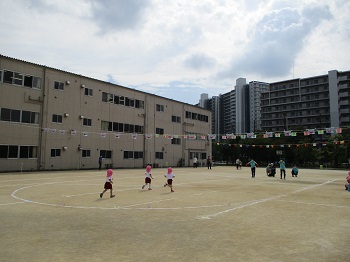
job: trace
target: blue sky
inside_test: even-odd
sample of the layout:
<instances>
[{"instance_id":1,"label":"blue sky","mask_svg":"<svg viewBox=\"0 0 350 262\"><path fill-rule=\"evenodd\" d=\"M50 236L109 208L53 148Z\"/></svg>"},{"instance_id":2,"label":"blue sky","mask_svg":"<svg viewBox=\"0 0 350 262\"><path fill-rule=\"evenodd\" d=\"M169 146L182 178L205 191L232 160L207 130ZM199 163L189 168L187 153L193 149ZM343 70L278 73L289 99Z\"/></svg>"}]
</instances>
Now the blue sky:
<instances>
[{"instance_id":1,"label":"blue sky","mask_svg":"<svg viewBox=\"0 0 350 262\"><path fill-rule=\"evenodd\" d=\"M1 0L0 5L0 54L107 81L191 104L198 103L201 93L208 93L210 97L233 90L236 78L243 77L250 81L273 82L287 79L325 74L330 70L336 69L342 71L350 70L349 61L350 25L349 27L350 0L304 0L175 0L171 1L157 0L59 0Z\"/></svg>"}]
</instances>

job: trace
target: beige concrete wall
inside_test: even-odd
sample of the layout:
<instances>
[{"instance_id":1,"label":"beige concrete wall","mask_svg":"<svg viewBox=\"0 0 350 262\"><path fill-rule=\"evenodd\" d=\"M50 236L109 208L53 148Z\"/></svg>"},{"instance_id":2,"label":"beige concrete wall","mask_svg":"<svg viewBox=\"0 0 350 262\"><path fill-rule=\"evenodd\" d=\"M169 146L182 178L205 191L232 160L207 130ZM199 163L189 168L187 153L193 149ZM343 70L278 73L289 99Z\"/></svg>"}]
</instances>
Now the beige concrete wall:
<instances>
[{"instance_id":1,"label":"beige concrete wall","mask_svg":"<svg viewBox=\"0 0 350 262\"><path fill-rule=\"evenodd\" d=\"M103 167L109 164L117 168L125 168L142 167L149 163L156 164L160 166L177 166L181 158L186 166L191 165L190 152L204 152L209 156L211 151L211 143L205 140L193 140L185 139L184 135L191 133L207 135L211 132L211 113L207 110L158 96L59 70L5 57L0 56L0 69L7 69L36 76L42 78L42 90L37 90L0 82L0 107L40 112L41 124L16 124L5 121L0 121L0 145L14 144L23 145L38 145L38 157L34 159L0 159L0 167L1 171L19 170L20 166L27 170L36 170L89 169L98 167L98 159L101 150L112 150L112 159L103 159ZM120 138L115 138L115 132L101 130L101 121L124 123L143 126L143 134L137 134L136 140L132 138L130 133L120 133ZM102 102L102 92L114 94L144 101L144 108L136 108L112 103ZM181 139L181 145L173 144L169 138L155 135L157 127L164 129L164 134L171 134ZM209 118L208 122L188 119L184 116L186 111L207 115ZM124 151L136 151L143 152L143 159L124 159ZM62 123L52 123L52 114L63 115ZM54 81L65 83L64 90L54 90ZM51 149L61 149L61 157L51 157ZM83 126L83 119L79 116L93 120L91 126ZM90 88L94 91L92 96L86 96L84 87ZM83 158L81 149L90 151L90 157ZM172 115L181 117L181 123L172 122ZM159 113L156 109L156 104L164 105L164 111ZM163 152L163 159L155 159L155 152ZM146 139L144 134L152 134L152 139ZM106 133L105 137L101 138L101 133ZM75 135L70 131L75 130Z\"/></svg>"}]
</instances>

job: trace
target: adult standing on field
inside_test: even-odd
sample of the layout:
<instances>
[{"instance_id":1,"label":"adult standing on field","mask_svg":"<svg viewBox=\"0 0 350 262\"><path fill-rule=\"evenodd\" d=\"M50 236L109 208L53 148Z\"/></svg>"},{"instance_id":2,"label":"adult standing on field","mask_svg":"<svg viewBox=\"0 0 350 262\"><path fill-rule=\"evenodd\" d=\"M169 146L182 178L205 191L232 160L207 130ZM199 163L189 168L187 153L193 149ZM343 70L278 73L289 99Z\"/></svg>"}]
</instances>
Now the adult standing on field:
<instances>
[{"instance_id":1,"label":"adult standing on field","mask_svg":"<svg viewBox=\"0 0 350 262\"><path fill-rule=\"evenodd\" d=\"M102 158L103 160L102 156L100 156L98 161L99 165L99 170L101 170L102 164Z\"/></svg>"},{"instance_id":2,"label":"adult standing on field","mask_svg":"<svg viewBox=\"0 0 350 262\"><path fill-rule=\"evenodd\" d=\"M207 165L208 169L211 169L212 165L212 162L210 156L208 156L207 161Z\"/></svg>"},{"instance_id":3,"label":"adult standing on field","mask_svg":"<svg viewBox=\"0 0 350 262\"><path fill-rule=\"evenodd\" d=\"M280 179L282 179L282 174L284 174L284 180L286 177L286 169L285 162L281 159L279 163L280 167Z\"/></svg>"},{"instance_id":4,"label":"adult standing on field","mask_svg":"<svg viewBox=\"0 0 350 262\"><path fill-rule=\"evenodd\" d=\"M197 166L198 162L197 164L198 160L196 156L194 156L193 163L194 166L192 167L197 168L198 164Z\"/></svg>"},{"instance_id":5,"label":"adult standing on field","mask_svg":"<svg viewBox=\"0 0 350 262\"><path fill-rule=\"evenodd\" d=\"M251 167L251 172L252 178L255 178L255 174L256 166L258 166L258 165L253 159L247 163L246 166L250 165Z\"/></svg>"}]
</instances>

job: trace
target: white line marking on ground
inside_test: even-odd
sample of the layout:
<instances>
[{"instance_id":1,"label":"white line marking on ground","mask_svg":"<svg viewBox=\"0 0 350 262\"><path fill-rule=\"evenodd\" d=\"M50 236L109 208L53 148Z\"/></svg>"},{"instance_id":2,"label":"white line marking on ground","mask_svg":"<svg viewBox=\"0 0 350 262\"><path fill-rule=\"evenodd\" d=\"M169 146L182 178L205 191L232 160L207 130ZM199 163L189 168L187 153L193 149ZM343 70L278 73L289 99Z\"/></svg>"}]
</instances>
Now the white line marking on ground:
<instances>
[{"instance_id":1,"label":"white line marking on ground","mask_svg":"<svg viewBox=\"0 0 350 262\"><path fill-rule=\"evenodd\" d=\"M167 201L170 201L175 199L177 198L168 198L170 199L165 199L154 201L147 202L135 204L134 205L122 206L118 208L127 208L125 209L132 207L143 205L151 204L156 203Z\"/></svg>"},{"instance_id":2,"label":"white line marking on ground","mask_svg":"<svg viewBox=\"0 0 350 262\"><path fill-rule=\"evenodd\" d=\"M261 203L277 199L283 197L293 194L303 191L311 189L315 187L323 186L323 185L331 183L337 180L331 180L333 181L328 181L324 183L315 185L308 187L303 188L292 192L288 194L285 194L268 198L263 199L255 201L249 204L244 205L235 207L236 208L229 209L216 213L207 215L199 216L198 219L205 220L211 219L223 214L237 210L243 208Z\"/></svg>"},{"instance_id":3,"label":"white line marking on ground","mask_svg":"<svg viewBox=\"0 0 350 262\"><path fill-rule=\"evenodd\" d=\"M308 202L294 201L282 200L278 200L278 202L283 202L299 204L309 205L322 206L328 207L341 208L349 208L350 210L350 206L342 206L338 205L324 204L316 203L312 202Z\"/></svg>"},{"instance_id":4,"label":"white line marking on ground","mask_svg":"<svg viewBox=\"0 0 350 262\"><path fill-rule=\"evenodd\" d=\"M95 194L99 194L102 192L100 191L98 192L90 192L78 194L70 195L62 195L62 197L66 197L66 198L79 196L90 195ZM122 190L119 190L113 189L113 192L119 192L130 191L135 190L140 188L138 187L134 187L136 188L130 188Z\"/></svg>"}]
</instances>

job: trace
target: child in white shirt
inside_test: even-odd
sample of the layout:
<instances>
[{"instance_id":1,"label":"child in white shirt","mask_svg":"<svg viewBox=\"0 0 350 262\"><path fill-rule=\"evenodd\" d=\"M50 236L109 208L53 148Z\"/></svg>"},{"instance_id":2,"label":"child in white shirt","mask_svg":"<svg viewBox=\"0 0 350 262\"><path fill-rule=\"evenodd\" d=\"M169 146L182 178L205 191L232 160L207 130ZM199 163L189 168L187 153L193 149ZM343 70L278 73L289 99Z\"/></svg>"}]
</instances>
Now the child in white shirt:
<instances>
[{"instance_id":1,"label":"child in white shirt","mask_svg":"<svg viewBox=\"0 0 350 262\"><path fill-rule=\"evenodd\" d=\"M169 167L168 170L167 174L163 176L167 178L167 182L164 186L164 187L169 186L171 188L171 192L174 192L172 185L173 179L171 179L175 177L175 176L172 171L173 171L171 167Z\"/></svg>"},{"instance_id":2,"label":"child in white shirt","mask_svg":"<svg viewBox=\"0 0 350 262\"><path fill-rule=\"evenodd\" d=\"M148 190L152 190L151 185L151 179L153 179L151 172L151 166L149 165L147 165L145 175L146 176L145 179L145 183L142 187L143 190L147 184L149 186L148 189Z\"/></svg>"}]
</instances>

